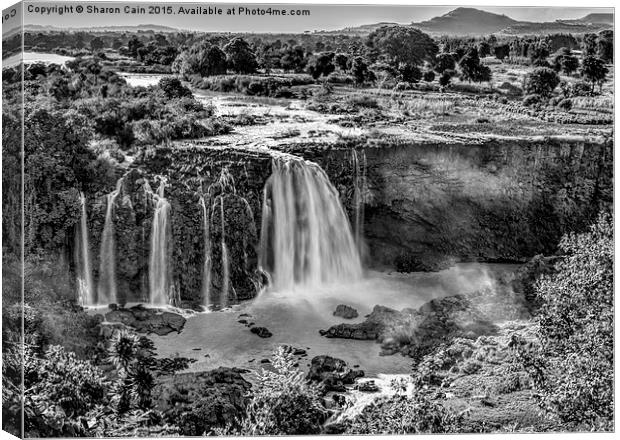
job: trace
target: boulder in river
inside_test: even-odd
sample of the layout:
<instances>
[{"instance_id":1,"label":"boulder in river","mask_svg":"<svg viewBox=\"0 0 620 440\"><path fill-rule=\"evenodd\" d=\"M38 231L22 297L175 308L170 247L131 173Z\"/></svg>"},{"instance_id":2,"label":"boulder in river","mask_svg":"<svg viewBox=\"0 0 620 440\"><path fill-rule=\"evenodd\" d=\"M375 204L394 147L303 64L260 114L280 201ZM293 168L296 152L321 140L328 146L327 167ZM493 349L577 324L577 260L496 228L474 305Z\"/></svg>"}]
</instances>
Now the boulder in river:
<instances>
[{"instance_id":1,"label":"boulder in river","mask_svg":"<svg viewBox=\"0 0 620 440\"><path fill-rule=\"evenodd\" d=\"M353 384L356 378L365 376L363 370L354 370L348 367L345 361L340 359L325 355L317 356L312 359L309 371L306 378L311 381L321 382L324 392L333 391L341 392L346 391L345 384Z\"/></svg>"},{"instance_id":2,"label":"boulder in river","mask_svg":"<svg viewBox=\"0 0 620 440\"><path fill-rule=\"evenodd\" d=\"M345 319L352 319L358 317L358 313L356 309L347 305L341 304L339 304L336 308L336 309L333 313L334 316L341 317Z\"/></svg>"},{"instance_id":3,"label":"boulder in river","mask_svg":"<svg viewBox=\"0 0 620 440\"><path fill-rule=\"evenodd\" d=\"M262 338L268 338L272 336L272 334L267 328L263 327L259 327L253 326L255 327L251 327L250 331L254 334L255 334Z\"/></svg>"}]
</instances>

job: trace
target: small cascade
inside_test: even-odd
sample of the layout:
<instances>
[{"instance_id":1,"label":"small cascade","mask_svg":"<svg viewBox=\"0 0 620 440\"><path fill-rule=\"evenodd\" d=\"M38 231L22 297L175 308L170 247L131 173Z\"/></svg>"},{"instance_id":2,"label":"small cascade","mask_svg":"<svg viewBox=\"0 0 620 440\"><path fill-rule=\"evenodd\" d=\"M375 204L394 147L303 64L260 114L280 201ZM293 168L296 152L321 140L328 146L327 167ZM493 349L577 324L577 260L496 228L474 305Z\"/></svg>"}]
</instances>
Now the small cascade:
<instances>
[{"instance_id":1,"label":"small cascade","mask_svg":"<svg viewBox=\"0 0 620 440\"><path fill-rule=\"evenodd\" d=\"M204 245L204 254L203 277L202 293L205 307L207 308L211 305L210 300L211 282L212 276L211 272L212 266L212 253L210 225L210 209L204 195L200 197L200 201L203 211L203 223Z\"/></svg>"},{"instance_id":2,"label":"small cascade","mask_svg":"<svg viewBox=\"0 0 620 440\"><path fill-rule=\"evenodd\" d=\"M221 228L221 240L222 262L222 286L220 294L220 304L223 308L227 305L228 301L228 296L230 277L230 273L228 250L225 240L225 227L224 204L224 195L220 195L220 200Z\"/></svg>"},{"instance_id":3,"label":"small cascade","mask_svg":"<svg viewBox=\"0 0 620 440\"><path fill-rule=\"evenodd\" d=\"M160 307L169 305L170 301L171 282L170 271L171 271L168 245L170 234L170 219L171 207L164 195L165 185L163 178L156 193L152 194L153 200L156 204L152 223L149 265L149 285L150 305L154 307Z\"/></svg>"},{"instance_id":4,"label":"small cascade","mask_svg":"<svg viewBox=\"0 0 620 440\"><path fill-rule=\"evenodd\" d=\"M100 306L115 303L117 302L116 265L116 248L115 237L114 214L114 208L117 198L121 191L123 179L122 178L117 181L115 190L106 195L106 213L100 249L100 255L99 274L97 290L97 298L96 305Z\"/></svg>"},{"instance_id":5,"label":"small cascade","mask_svg":"<svg viewBox=\"0 0 620 440\"><path fill-rule=\"evenodd\" d=\"M266 184L264 194L259 265L262 270L268 272L276 289L298 287L315 287L320 285L359 279L362 275L361 261L351 228L337 191L330 182L325 172L317 164L294 157L275 158L272 165L273 172Z\"/></svg>"},{"instance_id":6,"label":"small cascade","mask_svg":"<svg viewBox=\"0 0 620 440\"><path fill-rule=\"evenodd\" d=\"M76 230L77 234L76 243L76 267L79 304L83 306L93 306L97 304L96 294L92 276L92 269L89 240L89 235L87 221L86 199L84 194L80 191L81 212L80 227Z\"/></svg>"},{"instance_id":7,"label":"small cascade","mask_svg":"<svg viewBox=\"0 0 620 440\"><path fill-rule=\"evenodd\" d=\"M357 150L353 149L351 150L354 173L353 179L354 187L353 201L354 207L354 226L355 242L358 248L358 252L362 255L363 247L363 234L365 193L366 189L366 155L363 149L361 153L361 161L359 157Z\"/></svg>"}]
</instances>

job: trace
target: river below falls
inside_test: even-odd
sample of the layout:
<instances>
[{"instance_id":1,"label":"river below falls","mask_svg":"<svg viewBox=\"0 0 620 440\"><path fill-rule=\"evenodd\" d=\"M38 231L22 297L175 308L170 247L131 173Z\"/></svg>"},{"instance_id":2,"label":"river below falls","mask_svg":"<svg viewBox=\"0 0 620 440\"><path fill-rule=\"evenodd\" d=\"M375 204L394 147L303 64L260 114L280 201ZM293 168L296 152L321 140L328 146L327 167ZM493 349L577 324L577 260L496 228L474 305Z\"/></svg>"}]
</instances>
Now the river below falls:
<instances>
[{"instance_id":1,"label":"river below falls","mask_svg":"<svg viewBox=\"0 0 620 440\"><path fill-rule=\"evenodd\" d=\"M155 344L159 356L181 356L197 360L189 366L189 371L201 371L213 369L221 366L246 368L252 370L265 367L260 361L269 358L276 347L284 344L307 350L308 356L301 359L299 366L302 370L307 370L312 357L325 354L343 359L350 366L358 365L368 377L376 377L379 373L390 374L406 373L411 371L411 360L400 355L380 356L380 345L373 341L325 338L318 331L343 322L353 323L362 322L377 304L400 310L407 307L416 308L434 298L471 292L484 288L493 288L495 281L502 273L515 271L518 265L469 263L461 264L439 272L402 274L396 273L368 272L364 280L317 289L279 292L266 291L253 300L224 311L195 314L189 317L181 333L172 333L165 336L149 335ZM332 315L338 304L345 304L356 308L360 314L358 318L347 320ZM239 319L245 319L270 330L274 335L269 338L261 338L250 331Z\"/></svg>"}]
</instances>

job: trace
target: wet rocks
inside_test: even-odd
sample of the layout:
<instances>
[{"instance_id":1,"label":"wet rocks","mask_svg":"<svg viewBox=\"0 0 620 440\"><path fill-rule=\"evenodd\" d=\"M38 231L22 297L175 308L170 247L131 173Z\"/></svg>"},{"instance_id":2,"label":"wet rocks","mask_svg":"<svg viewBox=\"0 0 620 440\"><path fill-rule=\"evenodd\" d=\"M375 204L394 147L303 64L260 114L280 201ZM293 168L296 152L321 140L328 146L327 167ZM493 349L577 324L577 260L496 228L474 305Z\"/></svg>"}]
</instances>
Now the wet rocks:
<instances>
[{"instance_id":1,"label":"wet rocks","mask_svg":"<svg viewBox=\"0 0 620 440\"><path fill-rule=\"evenodd\" d=\"M253 333L262 338L268 338L272 336L273 335L267 328L263 327L254 326L249 330Z\"/></svg>"},{"instance_id":2,"label":"wet rocks","mask_svg":"<svg viewBox=\"0 0 620 440\"><path fill-rule=\"evenodd\" d=\"M182 316L178 314L166 311L162 311L155 309L148 309L140 305L126 309L124 308L118 308L109 312L105 316L106 320L111 323L120 323L133 328L137 331L143 333L154 333L161 336L166 335L174 331L179 332L183 329L186 319Z\"/></svg>"},{"instance_id":3,"label":"wet rocks","mask_svg":"<svg viewBox=\"0 0 620 440\"><path fill-rule=\"evenodd\" d=\"M295 356L300 356L302 357L307 356L307 352L305 349L299 348L294 347L286 345L282 345L283 349L284 349L285 353L289 353Z\"/></svg>"},{"instance_id":4,"label":"wet rocks","mask_svg":"<svg viewBox=\"0 0 620 440\"><path fill-rule=\"evenodd\" d=\"M341 392L346 391L345 385L355 383L355 379L364 376L363 370L354 370L348 367L345 361L340 359L325 355L317 356L312 359L309 371L306 378L311 381L321 382L324 392L332 391Z\"/></svg>"},{"instance_id":5,"label":"wet rocks","mask_svg":"<svg viewBox=\"0 0 620 440\"><path fill-rule=\"evenodd\" d=\"M352 319L358 317L358 313L357 310L352 307L342 304L341 304L337 306L335 311L333 312L333 316L341 317L345 319Z\"/></svg>"},{"instance_id":6,"label":"wet rocks","mask_svg":"<svg viewBox=\"0 0 620 440\"><path fill-rule=\"evenodd\" d=\"M457 337L473 339L481 335L496 333L497 328L464 294L430 300L417 310L411 309L404 309L400 311L381 306L375 306L372 312L364 322L356 324L339 324L319 332L326 337L338 338L378 340L382 345L382 355L390 355L398 352L411 357L418 358L436 346Z\"/></svg>"},{"instance_id":7,"label":"wet rocks","mask_svg":"<svg viewBox=\"0 0 620 440\"><path fill-rule=\"evenodd\" d=\"M319 330L320 334L329 338L340 338L366 340L374 340L379 338L384 331L387 324L400 316L400 312L383 306L377 305L372 312L364 322L355 324L341 324L335 325L326 330Z\"/></svg>"},{"instance_id":8,"label":"wet rocks","mask_svg":"<svg viewBox=\"0 0 620 440\"><path fill-rule=\"evenodd\" d=\"M361 382L355 385L355 389L362 392L377 392L381 389L377 386L374 380L366 380L368 381Z\"/></svg>"}]
</instances>

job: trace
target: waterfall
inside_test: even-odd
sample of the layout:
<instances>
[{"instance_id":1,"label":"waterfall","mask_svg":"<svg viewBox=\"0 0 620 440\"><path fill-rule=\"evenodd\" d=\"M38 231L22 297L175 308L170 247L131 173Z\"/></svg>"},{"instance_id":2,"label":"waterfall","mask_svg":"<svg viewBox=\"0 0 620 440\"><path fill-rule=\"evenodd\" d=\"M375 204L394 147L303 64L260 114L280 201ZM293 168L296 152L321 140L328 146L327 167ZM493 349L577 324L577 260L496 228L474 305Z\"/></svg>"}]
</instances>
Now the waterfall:
<instances>
[{"instance_id":1,"label":"waterfall","mask_svg":"<svg viewBox=\"0 0 620 440\"><path fill-rule=\"evenodd\" d=\"M79 195L81 204L81 215L80 226L77 230L76 253L77 282L79 302L82 306L92 306L97 304L92 276L91 261L87 218L86 199L84 194L81 191Z\"/></svg>"},{"instance_id":2,"label":"waterfall","mask_svg":"<svg viewBox=\"0 0 620 440\"><path fill-rule=\"evenodd\" d=\"M226 306L228 301L229 279L229 262L228 249L225 242L225 228L224 221L225 223L224 208L224 196L223 193L220 197L221 230L221 239L222 261L222 286L220 294L220 303L221 307Z\"/></svg>"},{"instance_id":3,"label":"waterfall","mask_svg":"<svg viewBox=\"0 0 620 440\"><path fill-rule=\"evenodd\" d=\"M99 274L97 292L97 300L96 304L100 306L115 303L117 302L116 267L116 251L114 217L114 206L117 198L121 190L123 180L122 178L117 181L115 190L106 195L106 213L100 249L100 255Z\"/></svg>"},{"instance_id":4,"label":"waterfall","mask_svg":"<svg viewBox=\"0 0 620 440\"><path fill-rule=\"evenodd\" d=\"M361 164L359 159L357 150L351 150L354 173L354 192L353 196L354 212L354 226L355 242L358 248L358 253L362 256L363 244L364 203L365 203L364 193L366 186L366 158L365 151L362 149Z\"/></svg>"},{"instance_id":5,"label":"waterfall","mask_svg":"<svg viewBox=\"0 0 620 440\"><path fill-rule=\"evenodd\" d=\"M273 171L265 186L259 262L260 268L268 272L276 289L296 287L314 287L319 285L357 279L362 275L361 261L349 223L337 191L330 182L325 172L317 164L298 158L275 158L272 165Z\"/></svg>"},{"instance_id":6,"label":"waterfall","mask_svg":"<svg viewBox=\"0 0 620 440\"><path fill-rule=\"evenodd\" d=\"M168 245L170 230L170 218L171 206L164 196L165 182L166 181L162 180L156 194L153 194L156 204L153 219L151 234L151 242L149 264L149 281L150 305L154 307L160 307L168 305L170 300L170 263Z\"/></svg>"},{"instance_id":7,"label":"waterfall","mask_svg":"<svg viewBox=\"0 0 620 440\"><path fill-rule=\"evenodd\" d=\"M211 276L212 260L212 255L210 231L210 212L207 201L205 201L205 196L201 196L200 201L203 211L203 223L204 245L204 255L203 278L202 293L204 301L204 306L208 308L210 304Z\"/></svg>"}]
</instances>

